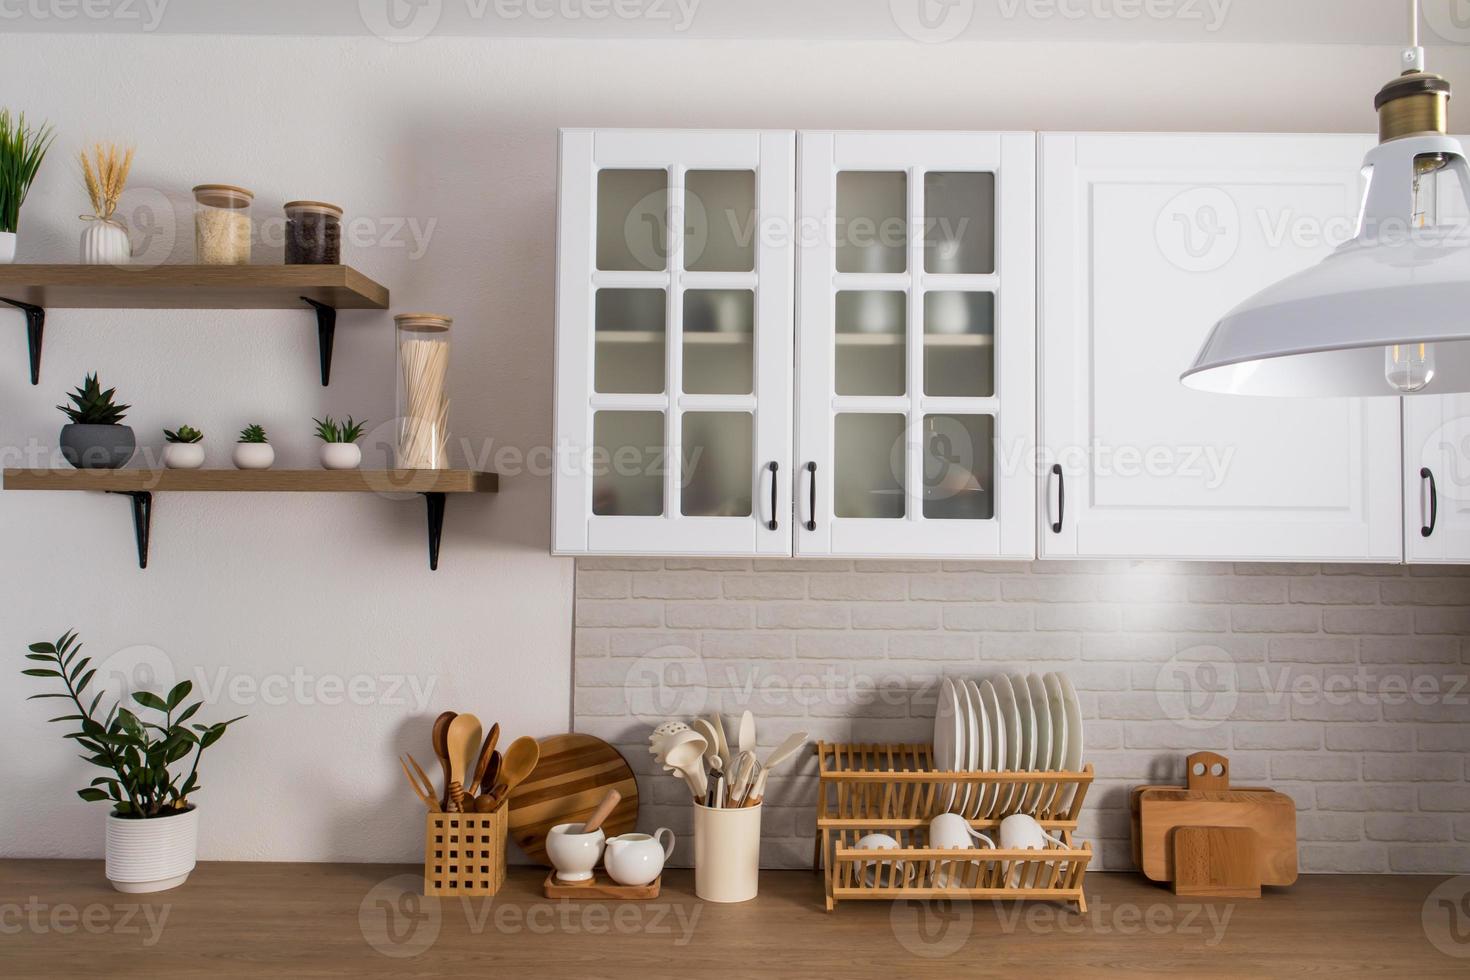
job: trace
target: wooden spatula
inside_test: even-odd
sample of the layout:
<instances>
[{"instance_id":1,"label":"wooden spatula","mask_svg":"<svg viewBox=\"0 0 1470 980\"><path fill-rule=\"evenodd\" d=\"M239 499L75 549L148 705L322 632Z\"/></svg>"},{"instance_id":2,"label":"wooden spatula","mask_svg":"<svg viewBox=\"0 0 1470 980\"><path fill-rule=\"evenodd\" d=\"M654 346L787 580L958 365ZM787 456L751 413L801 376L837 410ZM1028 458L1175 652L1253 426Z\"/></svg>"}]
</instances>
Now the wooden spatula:
<instances>
[{"instance_id":1,"label":"wooden spatula","mask_svg":"<svg viewBox=\"0 0 1470 980\"><path fill-rule=\"evenodd\" d=\"M477 760L472 778L468 786L471 791L479 793L500 734L500 724L495 723L486 737Z\"/></svg>"},{"instance_id":2,"label":"wooden spatula","mask_svg":"<svg viewBox=\"0 0 1470 980\"><path fill-rule=\"evenodd\" d=\"M465 791L467 767L472 764L477 748L481 745L482 729L478 718L471 714L459 714L450 722L445 739L450 771L450 795L455 812L463 812L463 800Z\"/></svg>"}]
</instances>

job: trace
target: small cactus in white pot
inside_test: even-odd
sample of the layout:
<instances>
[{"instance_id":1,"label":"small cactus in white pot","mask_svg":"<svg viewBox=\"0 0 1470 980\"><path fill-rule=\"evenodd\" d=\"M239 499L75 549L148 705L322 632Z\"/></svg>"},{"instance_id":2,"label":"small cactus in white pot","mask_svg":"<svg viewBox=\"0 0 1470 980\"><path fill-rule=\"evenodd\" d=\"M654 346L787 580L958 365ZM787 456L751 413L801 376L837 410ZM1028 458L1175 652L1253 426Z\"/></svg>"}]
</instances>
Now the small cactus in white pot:
<instances>
[{"instance_id":1,"label":"small cactus in white pot","mask_svg":"<svg viewBox=\"0 0 1470 980\"><path fill-rule=\"evenodd\" d=\"M163 454L163 461L166 468L175 469L198 469L205 461L205 452L202 444L203 432L188 425L181 425L176 431L164 430L166 442Z\"/></svg>"},{"instance_id":2,"label":"small cactus in white pot","mask_svg":"<svg viewBox=\"0 0 1470 980\"><path fill-rule=\"evenodd\" d=\"M362 458L361 448L355 443L362 436L366 423L356 421L349 415L344 422L335 422L329 414L323 419L312 419L316 426L316 436L323 441L319 451L322 468L336 470L354 469L360 466Z\"/></svg>"},{"instance_id":3,"label":"small cactus in white pot","mask_svg":"<svg viewBox=\"0 0 1470 980\"><path fill-rule=\"evenodd\" d=\"M233 462L238 469L268 469L274 463L275 455L263 426L253 423L242 429L233 453Z\"/></svg>"}]
</instances>

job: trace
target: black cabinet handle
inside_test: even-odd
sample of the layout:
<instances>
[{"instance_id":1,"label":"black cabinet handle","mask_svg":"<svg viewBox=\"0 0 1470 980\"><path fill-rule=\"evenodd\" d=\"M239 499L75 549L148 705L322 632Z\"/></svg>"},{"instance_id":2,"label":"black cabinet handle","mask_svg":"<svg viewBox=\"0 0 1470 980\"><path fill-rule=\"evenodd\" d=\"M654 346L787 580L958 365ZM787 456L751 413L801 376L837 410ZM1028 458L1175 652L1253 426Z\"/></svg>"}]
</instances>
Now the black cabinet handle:
<instances>
[{"instance_id":1,"label":"black cabinet handle","mask_svg":"<svg viewBox=\"0 0 1470 980\"><path fill-rule=\"evenodd\" d=\"M1054 464L1052 468L1052 475L1056 477L1058 488L1058 495L1057 518L1050 526L1053 533L1060 534L1063 526L1065 507L1065 484L1063 470L1059 464Z\"/></svg>"},{"instance_id":2,"label":"black cabinet handle","mask_svg":"<svg viewBox=\"0 0 1470 980\"><path fill-rule=\"evenodd\" d=\"M1427 526L1421 526L1421 536L1426 538L1432 536L1437 523L1437 488L1434 476L1431 469L1425 467L1420 470L1421 480L1427 479L1429 484L1430 498L1430 511L1429 522Z\"/></svg>"},{"instance_id":3,"label":"black cabinet handle","mask_svg":"<svg viewBox=\"0 0 1470 980\"><path fill-rule=\"evenodd\" d=\"M771 475L770 504L770 519L766 525L768 530L773 531L778 530L779 524L776 516L777 510L778 486L778 462L772 460L767 467Z\"/></svg>"},{"instance_id":4,"label":"black cabinet handle","mask_svg":"<svg viewBox=\"0 0 1470 980\"><path fill-rule=\"evenodd\" d=\"M813 461L809 461L805 467L809 475L809 518L805 523L805 529L809 531L815 531L817 526L815 518L816 510L816 476L817 464Z\"/></svg>"}]
</instances>

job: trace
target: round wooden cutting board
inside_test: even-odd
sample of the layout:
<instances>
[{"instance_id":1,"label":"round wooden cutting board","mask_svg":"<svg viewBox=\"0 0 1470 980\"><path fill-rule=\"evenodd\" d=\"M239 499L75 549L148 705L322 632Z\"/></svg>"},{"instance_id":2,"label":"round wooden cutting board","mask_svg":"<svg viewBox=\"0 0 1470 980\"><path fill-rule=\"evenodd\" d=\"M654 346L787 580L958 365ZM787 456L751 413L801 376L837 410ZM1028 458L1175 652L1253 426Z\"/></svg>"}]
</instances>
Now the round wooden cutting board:
<instances>
[{"instance_id":1,"label":"round wooden cutting board","mask_svg":"<svg viewBox=\"0 0 1470 980\"><path fill-rule=\"evenodd\" d=\"M638 790L633 771L615 747L592 735L566 734L538 739L542 755L532 773L510 793L508 825L510 836L532 860L546 866L552 865L545 851L545 836L558 824L586 821L610 789L618 789L622 800L602 826L607 838L635 830L638 811Z\"/></svg>"}]
</instances>

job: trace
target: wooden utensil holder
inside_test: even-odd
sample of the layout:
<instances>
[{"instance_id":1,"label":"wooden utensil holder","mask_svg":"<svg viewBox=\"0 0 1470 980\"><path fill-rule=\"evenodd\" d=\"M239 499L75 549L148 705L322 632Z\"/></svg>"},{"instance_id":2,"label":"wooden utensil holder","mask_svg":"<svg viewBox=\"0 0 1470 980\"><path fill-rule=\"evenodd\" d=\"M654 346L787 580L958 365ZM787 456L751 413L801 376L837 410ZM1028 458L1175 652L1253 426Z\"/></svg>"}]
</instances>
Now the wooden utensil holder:
<instances>
[{"instance_id":1,"label":"wooden utensil holder","mask_svg":"<svg viewBox=\"0 0 1470 980\"><path fill-rule=\"evenodd\" d=\"M504 883L506 867L505 852L509 807L502 806L492 813L428 813L426 821L424 875L424 894L431 896L460 896L473 897L496 894Z\"/></svg>"},{"instance_id":2,"label":"wooden utensil holder","mask_svg":"<svg viewBox=\"0 0 1470 980\"><path fill-rule=\"evenodd\" d=\"M1080 913L1087 911L1083 883L1092 855L1090 844L1073 842L1077 819L1094 776L1091 764L1076 772L943 772L934 770L932 746L925 744L819 744L815 748L819 762L819 795L813 868L824 873L826 910L831 911L840 900L951 899L1040 899L1074 903ZM967 821L973 829L995 839L1002 818L1016 812L1030 812L1047 833L1063 841L1044 850L930 849L927 840L929 820L949 810L946 797L996 786L1010 797L1040 796L1042 805L1022 811L1013 799L1003 812ZM857 841L871 833L887 833L899 842L898 849L858 850ZM942 870L948 880L941 887L935 876Z\"/></svg>"}]
</instances>

